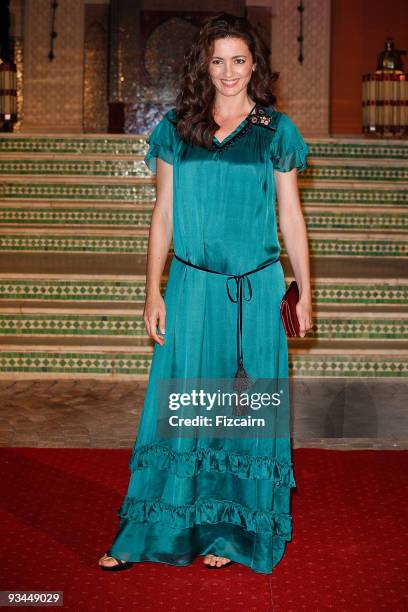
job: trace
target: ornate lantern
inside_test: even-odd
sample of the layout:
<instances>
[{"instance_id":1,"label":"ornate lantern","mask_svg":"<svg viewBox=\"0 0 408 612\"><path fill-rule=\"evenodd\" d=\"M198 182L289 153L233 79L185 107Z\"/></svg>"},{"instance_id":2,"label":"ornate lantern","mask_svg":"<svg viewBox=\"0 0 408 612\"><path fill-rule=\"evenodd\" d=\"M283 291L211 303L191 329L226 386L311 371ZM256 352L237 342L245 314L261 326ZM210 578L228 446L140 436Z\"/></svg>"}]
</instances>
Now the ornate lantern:
<instances>
[{"instance_id":1,"label":"ornate lantern","mask_svg":"<svg viewBox=\"0 0 408 612\"><path fill-rule=\"evenodd\" d=\"M4 122L17 122L17 97L16 74L16 64L9 62L2 62L0 59L0 120Z\"/></svg>"},{"instance_id":2,"label":"ornate lantern","mask_svg":"<svg viewBox=\"0 0 408 612\"><path fill-rule=\"evenodd\" d=\"M381 135L400 136L408 131L408 75L403 71L402 56L406 54L406 50L399 50L395 49L393 40L390 38L385 41L385 49L378 55L376 72L362 75L362 95L363 133L373 133Z\"/></svg>"}]
</instances>

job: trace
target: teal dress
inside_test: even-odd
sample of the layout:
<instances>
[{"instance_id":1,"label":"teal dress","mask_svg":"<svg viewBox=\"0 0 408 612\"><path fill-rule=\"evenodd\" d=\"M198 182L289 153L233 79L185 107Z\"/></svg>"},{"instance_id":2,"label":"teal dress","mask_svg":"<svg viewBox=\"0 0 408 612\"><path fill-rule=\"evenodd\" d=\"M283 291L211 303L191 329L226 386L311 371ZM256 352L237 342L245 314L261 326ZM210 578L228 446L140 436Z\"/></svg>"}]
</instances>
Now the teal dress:
<instances>
[{"instance_id":1,"label":"teal dress","mask_svg":"<svg viewBox=\"0 0 408 612\"><path fill-rule=\"evenodd\" d=\"M228 299L226 284L228 275L241 275L268 262L275 262L247 277L243 290L241 339L246 373L252 378L288 378L288 345L280 314L280 303L286 287L280 255L275 208L276 200L274 171L305 170L308 148L296 126L287 115L257 103L243 121L221 142L214 136L212 150L184 143L176 132L174 107L166 113L147 138L149 147L144 161L155 174L157 156L173 165L173 251L180 259L222 274L213 273L188 265L173 256L164 297L166 308L166 332L164 346L155 343L147 389L137 436L129 459L130 479L127 492L118 511L119 526L108 555L135 562L152 561L180 566L190 564L198 556L210 553L226 557L261 573L269 573L281 559L292 532L290 493L295 484L289 435L274 438L160 437L157 430L159 386L161 379L205 377L233 378L237 370L237 299Z\"/></svg>"}]
</instances>

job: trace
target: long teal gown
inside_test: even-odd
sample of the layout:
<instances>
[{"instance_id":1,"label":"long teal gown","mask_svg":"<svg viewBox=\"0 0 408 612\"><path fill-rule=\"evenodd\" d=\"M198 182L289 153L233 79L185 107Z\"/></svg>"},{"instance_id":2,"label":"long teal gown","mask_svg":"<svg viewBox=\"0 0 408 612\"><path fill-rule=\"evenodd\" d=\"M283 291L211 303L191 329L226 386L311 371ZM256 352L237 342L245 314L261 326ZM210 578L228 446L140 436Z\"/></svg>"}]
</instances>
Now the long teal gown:
<instances>
[{"instance_id":1,"label":"long teal gown","mask_svg":"<svg viewBox=\"0 0 408 612\"><path fill-rule=\"evenodd\" d=\"M164 346L155 343L147 389L137 436L129 459L130 477L127 493L118 511L119 526L108 555L135 562L151 561L181 566L189 564L198 556L210 553L226 557L261 573L270 573L283 556L286 544L292 538L292 518L290 510L290 493L295 484L289 436L270 439L184 438L162 439L157 434L158 387L161 378L223 377L232 379L237 369L237 303L227 298L226 275L210 273L190 266L173 257L164 296L166 307L166 333ZM148 150L144 161L155 174L157 157L173 165L174 188L173 209L173 245L175 254L191 263L227 274L242 274L280 256L275 208L276 198L274 171L304 171L309 150L297 127L287 115L257 103L243 121L221 142L214 136L212 151L185 143L178 135L175 126L175 108L169 109L147 138ZM250 378L288 378L288 345L280 315L280 303L286 288L282 265L278 261L251 275L252 298L247 294L242 306L242 342L245 368Z\"/></svg>"}]
</instances>

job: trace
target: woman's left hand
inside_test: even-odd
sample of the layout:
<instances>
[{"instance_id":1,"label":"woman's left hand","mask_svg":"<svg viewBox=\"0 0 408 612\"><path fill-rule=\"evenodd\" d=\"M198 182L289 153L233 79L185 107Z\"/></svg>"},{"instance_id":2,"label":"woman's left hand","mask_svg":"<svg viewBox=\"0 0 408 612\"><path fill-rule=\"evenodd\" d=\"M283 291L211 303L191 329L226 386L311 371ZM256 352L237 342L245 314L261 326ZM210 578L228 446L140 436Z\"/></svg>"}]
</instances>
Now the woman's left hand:
<instances>
[{"instance_id":1,"label":"woman's left hand","mask_svg":"<svg viewBox=\"0 0 408 612\"><path fill-rule=\"evenodd\" d=\"M296 305L296 311L299 322L299 333L300 337L304 337L307 332L313 327L312 316L312 303L311 299L307 298L300 298Z\"/></svg>"}]
</instances>

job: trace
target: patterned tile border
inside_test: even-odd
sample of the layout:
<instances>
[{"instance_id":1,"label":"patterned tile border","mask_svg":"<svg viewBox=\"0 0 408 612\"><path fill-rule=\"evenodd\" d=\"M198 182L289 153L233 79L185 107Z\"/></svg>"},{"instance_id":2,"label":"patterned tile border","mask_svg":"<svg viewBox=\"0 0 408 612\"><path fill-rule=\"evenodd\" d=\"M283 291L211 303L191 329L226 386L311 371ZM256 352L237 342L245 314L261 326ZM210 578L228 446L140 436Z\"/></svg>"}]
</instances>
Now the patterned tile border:
<instances>
[{"instance_id":1,"label":"patterned tile border","mask_svg":"<svg viewBox=\"0 0 408 612\"><path fill-rule=\"evenodd\" d=\"M15 175L22 176L27 175L50 176L93 176L126 178L131 177L137 177L141 178L148 177L152 175L143 160L125 160L120 158L112 160L108 159L88 160L77 159L73 160L63 159L59 160L47 159L22 159L0 160L0 175Z\"/></svg>"},{"instance_id":2,"label":"patterned tile border","mask_svg":"<svg viewBox=\"0 0 408 612\"><path fill-rule=\"evenodd\" d=\"M74 137L69 136L57 137L44 137L40 136L6 136L0 136L0 153L36 153L75 154L134 155L143 155L146 148L146 136L141 135L137 136L130 136L118 138L111 135L107 135L102 138L82 136Z\"/></svg>"},{"instance_id":3,"label":"patterned tile border","mask_svg":"<svg viewBox=\"0 0 408 612\"><path fill-rule=\"evenodd\" d=\"M35 235L3 233L0 239L0 251L15 252L27 251L32 252L70 252L123 253L146 254L148 245L148 236L125 236L117 237L113 235L63 235L39 234ZM358 236L354 238L338 238L334 236L326 239L321 238L309 238L310 256L330 256L343 257L347 256L374 257L407 257L408 251L408 242L404 240L377 240L369 239L362 241ZM282 243L281 253L285 253L285 248Z\"/></svg>"},{"instance_id":4,"label":"patterned tile border","mask_svg":"<svg viewBox=\"0 0 408 612\"><path fill-rule=\"evenodd\" d=\"M314 325L312 330L308 334L309 338L340 340L352 339L356 341L369 340L408 340L408 318L401 318L396 314L381 318L367 318L352 314L344 315L340 317L333 315L329 316L317 313L314 318Z\"/></svg>"},{"instance_id":5,"label":"patterned tile border","mask_svg":"<svg viewBox=\"0 0 408 612\"><path fill-rule=\"evenodd\" d=\"M71 314L0 314L0 335L47 336L57 337L64 336L133 337L137 336L143 338L148 342L144 322L141 313L134 313L130 315L116 314L85 314L79 312ZM396 314L392 314L379 318L368 318L354 313L341 316L329 316L317 313L314 318L314 328L308 333L308 338L340 340L352 339L356 341L369 340L390 340L403 341L408 340L408 318L402 318Z\"/></svg>"},{"instance_id":6,"label":"patterned tile border","mask_svg":"<svg viewBox=\"0 0 408 612\"><path fill-rule=\"evenodd\" d=\"M121 183L66 183L60 182L50 183L40 182L42 183L19 182L4 181L0 186L0 197L4 200L39 200L56 201L60 200L81 201L109 201L132 202L154 202L156 195L156 189L153 183L140 184L120 182Z\"/></svg>"},{"instance_id":7,"label":"patterned tile border","mask_svg":"<svg viewBox=\"0 0 408 612\"><path fill-rule=\"evenodd\" d=\"M408 284L389 284L388 280L383 283L351 283L347 284L342 282L324 284L323 282L312 285L312 294L313 302L319 304L346 304L351 305L355 304L364 305L402 305L406 306L408 302Z\"/></svg>"},{"instance_id":8,"label":"patterned tile border","mask_svg":"<svg viewBox=\"0 0 408 612\"><path fill-rule=\"evenodd\" d=\"M121 178L149 178L154 176L148 168L142 159L127 160L118 158L113 160L109 159L84 160L78 159L18 159L0 160L0 175L10 176L14 175L23 176L79 176ZM307 179L337 181L402 182L408 180L408 166L366 165L317 165L311 164L302 175L302 180Z\"/></svg>"},{"instance_id":9,"label":"patterned tile border","mask_svg":"<svg viewBox=\"0 0 408 612\"><path fill-rule=\"evenodd\" d=\"M115 302L145 302L145 279L136 280L107 280L95 278L86 280L74 279L70 280L48 279L27 279L0 278L0 300L38 300L45 302L50 300L60 302L68 301ZM376 306L389 305L408 305L408 283L404 284L396 282L391 284L388 279L383 282L362 283L358 282L312 282L312 298L314 304L361 305L372 305ZM167 281L163 277L160 290L164 291Z\"/></svg>"},{"instance_id":10,"label":"patterned tile border","mask_svg":"<svg viewBox=\"0 0 408 612\"><path fill-rule=\"evenodd\" d=\"M17 252L21 251L40 252L69 252L126 253L144 254L147 252L148 240L148 236L123 236L125 237L82 235L84 236L50 235L37 234L37 235L3 234L0 238L0 251Z\"/></svg>"},{"instance_id":11,"label":"patterned tile border","mask_svg":"<svg viewBox=\"0 0 408 612\"><path fill-rule=\"evenodd\" d=\"M25 314L21 315L5 314L0 314L0 335L23 335L38 336L42 335L53 336L87 336L144 337L148 340L143 319L140 313L130 315L106 314L97 315L83 314L60 314L52 315L45 313L43 314Z\"/></svg>"},{"instance_id":12,"label":"patterned tile border","mask_svg":"<svg viewBox=\"0 0 408 612\"><path fill-rule=\"evenodd\" d=\"M404 207L408 206L408 190L378 189L362 189L357 187L353 189L333 187L332 188L306 187L301 186L299 191L303 204L324 205L330 205L335 204L353 206L399 206Z\"/></svg>"},{"instance_id":13,"label":"patterned tile border","mask_svg":"<svg viewBox=\"0 0 408 612\"><path fill-rule=\"evenodd\" d=\"M152 355L140 353L120 353L90 352L78 353L61 351L57 353L44 351L32 352L13 351L11 352L0 352L0 379L2 373L13 372L47 373L93 374L97 375L102 374L114 375L116 373L126 374L147 375L150 368Z\"/></svg>"},{"instance_id":14,"label":"patterned tile border","mask_svg":"<svg viewBox=\"0 0 408 612\"><path fill-rule=\"evenodd\" d=\"M31 280L9 279L0 279L0 299L18 300L65 301L91 301L96 302L100 301L107 302L136 302L145 300L145 280L115 280L109 281L101 279L83 280L51 280L43 279ZM161 285L163 290L167 283L164 279Z\"/></svg>"},{"instance_id":15,"label":"patterned tile border","mask_svg":"<svg viewBox=\"0 0 408 612\"><path fill-rule=\"evenodd\" d=\"M120 225L142 227L149 227L151 219L152 210L136 210L133 208L104 208L95 206L92 208L69 208L51 207L43 208L35 207L29 208L7 207L0 207L0 224L33 225L92 225L96 226L101 225Z\"/></svg>"},{"instance_id":16,"label":"patterned tile border","mask_svg":"<svg viewBox=\"0 0 408 612\"><path fill-rule=\"evenodd\" d=\"M408 253L408 242L405 240L379 240L365 239L364 241L356 237L355 239L347 238L338 238L334 236L330 239L325 239L311 238L309 241L311 256L333 256L340 257L352 256L367 257L407 257ZM287 253L283 247L281 251Z\"/></svg>"},{"instance_id":17,"label":"patterned tile border","mask_svg":"<svg viewBox=\"0 0 408 612\"><path fill-rule=\"evenodd\" d=\"M340 377L349 376L366 378L371 377L408 377L408 361L404 355L398 356L374 355L370 357L363 355L359 356L353 355L292 355L289 359L289 376L316 377Z\"/></svg>"},{"instance_id":18,"label":"patterned tile border","mask_svg":"<svg viewBox=\"0 0 408 612\"><path fill-rule=\"evenodd\" d=\"M46 200L49 202L63 200L68 200L72 202L119 201L123 203L128 202L155 202L156 190L154 183L111 183L65 183L61 181L52 183L42 182L36 183L27 181L15 182L6 180L0 183L0 198L5 201L21 200L38 201ZM300 194L303 203L317 205L374 206L408 206L408 189L384 189L336 187L329 187L325 188L319 186L307 187L300 184Z\"/></svg>"},{"instance_id":19,"label":"patterned tile border","mask_svg":"<svg viewBox=\"0 0 408 612\"><path fill-rule=\"evenodd\" d=\"M408 166L404 167L382 166L334 166L324 165L326 166L310 165L303 174L302 179L310 179L322 181L351 181L386 182L406 182L408 179Z\"/></svg>"},{"instance_id":20,"label":"patterned tile border","mask_svg":"<svg viewBox=\"0 0 408 612\"><path fill-rule=\"evenodd\" d=\"M6 375L22 373L34 375L49 374L64 374L73 376L83 374L90 376L106 375L111 376L124 374L128 376L134 375L147 377L150 369L152 354L134 353L101 352L29 351L2 351L0 355L0 379ZM359 377L364 378L379 377L404 378L408 376L408 361L404 355L378 356L368 357L364 355L356 356L326 355L289 355L289 375L297 377Z\"/></svg>"},{"instance_id":21,"label":"patterned tile border","mask_svg":"<svg viewBox=\"0 0 408 612\"><path fill-rule=\"evenodd\" d=\"M103 225L117 226L121 225L146 228L150 225L152 210L138 210L131 208L80 207L82 208L44 207L20 208L16 207L0 207L0 224L56 226L73 225L85 225L98 226ZM408 229L408 214L380 212L373 212L315 211L311 212L304 210L304 216L308 229L315 230L346 229L346 230L401 231Z\"/></svg>"},{"instance_id":22,"label":"patterned tile border","mask_svg":"<svg viewBox=\"0 0 408 612\"><path fill-rule=\"evenodd\" d=\"M382 144L369 141L362 143L346 143L339 139L338 141L330 142L318 142L314 140L313 142L308 141L311 157L326 158L351 159L399 159L408 160L408 142L398 142Z\"/></svg>"},{"instance_id":23,"label":"patterned tile border","mask_svg":"<svg viewBox=\"0 0 408 612\"><path fill-rule=\"evenodd\" d=\"M403 231L408 229L408 214L398 213L394 214L381 212L381 213L372 212L368 213L354 212L332 212L322 211L321 213L304 211L304 215L307 226L309 230L328 230L333 229L337 230L342 229L348 230L399 231Z\"/></svg>"},{"instance_id":24,"label":"patterned tile border","mask_svg":"<svg viewBox=\"0 0 408 612\"><path fill-rule=\"evenodd\" d=\"M146 135L128 135L119 138L113 135L106 135L99 137L82 135L78 136L50 137L38 135L27 136L9 135L2 135L0 139L0 153L36 153L75 154L143 155L146 148ZM315 139L307 140L312 157L329 158L345 158L362 159L366 158L377 159L408 159L408 143L403 141L397 142L388 141L384 142L361 139L351 139L347 141L340 139L329 141Z\"/></svg>"}]
</instances>

